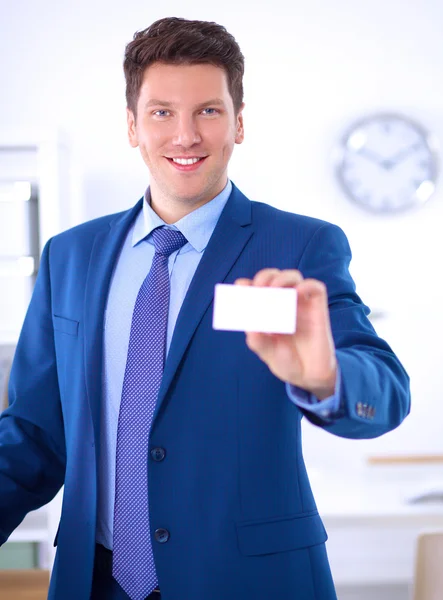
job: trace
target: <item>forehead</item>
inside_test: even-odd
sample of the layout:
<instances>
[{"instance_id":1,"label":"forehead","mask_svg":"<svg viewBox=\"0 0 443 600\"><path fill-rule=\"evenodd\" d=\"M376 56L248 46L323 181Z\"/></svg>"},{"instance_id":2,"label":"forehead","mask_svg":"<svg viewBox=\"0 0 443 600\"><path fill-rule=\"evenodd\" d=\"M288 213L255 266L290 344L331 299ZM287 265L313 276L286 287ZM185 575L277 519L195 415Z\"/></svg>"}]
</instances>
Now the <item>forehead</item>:
<instances>
[{"instance_id":1,"label":"forehead","mask_svg":"<svg viewBox=\"0 0 443 600\"><path fill-rule=\"evenodd\" d=\"M208 64L184 65L175 65L160 63L155 63L146 69L140 91L140 98L144 103L153 98L173 103L202 102L209 98L218 97L225 99L229 99L229 92L226 72L220 67Z\"/></svg>"}]
</instances>

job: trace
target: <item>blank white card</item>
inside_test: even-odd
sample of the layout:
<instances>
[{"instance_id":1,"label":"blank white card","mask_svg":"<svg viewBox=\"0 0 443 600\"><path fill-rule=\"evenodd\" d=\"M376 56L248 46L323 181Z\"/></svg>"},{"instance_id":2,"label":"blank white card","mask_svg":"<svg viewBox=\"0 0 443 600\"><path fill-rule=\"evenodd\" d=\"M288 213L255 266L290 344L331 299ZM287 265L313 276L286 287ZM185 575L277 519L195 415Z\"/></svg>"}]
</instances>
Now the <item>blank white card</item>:
<instances>
[{"instance_id":1,"label":"blank white card","mask_svg":"<svg viewBox=\"0 0 443 600\"><path fill-rule=\"evenodd\" d=\"M217 330L291 334L295 332L296 326L297 294L295 288L280 288L244 286L228 284L219 284L215 285L213 320L213 328Z\"/></svg>"}]
</instances>

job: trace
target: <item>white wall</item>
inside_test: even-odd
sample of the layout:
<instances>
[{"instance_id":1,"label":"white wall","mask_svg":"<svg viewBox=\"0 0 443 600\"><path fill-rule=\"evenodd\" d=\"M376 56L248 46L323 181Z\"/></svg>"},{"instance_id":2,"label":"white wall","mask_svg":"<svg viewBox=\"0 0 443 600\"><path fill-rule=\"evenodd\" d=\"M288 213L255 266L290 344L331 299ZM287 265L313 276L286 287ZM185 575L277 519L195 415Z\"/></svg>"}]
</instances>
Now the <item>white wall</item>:
<instances>
[{"instance_id":1,"label":"white wall","mask_svg":"<svg viewBox=\"0 0 443 600\"><path fill-rule=\"evenodd\" d=\"M355 255L352 268L361 296L371 307L387 311L389 318L376 324L403 360L412 377L413 413L399 430L371 442L350 442L329 436L307 424L305 435L305 453L309 464L345 463L352 465L360 463L368 453L443 451L443 428L441 351L443 290L441 279L443 251L443 203L441 182L433 200L421 210L394 217L375 217L350 204L336 184L332 163L333 148L351 121L379 109L399 111L418 120L443 140L443 48L441 41L443 6L440 0L412 0L409 4L396 0L308 0L240 3L166 0L160 4L138 0L78 0L74 3L25 0L2 2L0 23L0 128L62 127L70 137L77 166L83 173L83 195L73 208L72 224L131 206L141 196L149 178L137 151L131 150L126 142L124 84L121 64L125 46L136 29L142 29L159 17L173 15L221 22L236 36L246 57L245 100L246 142L235 150L230 176L248 196L290 211L317 216L341 225L348 235Z\"/></svg>"}]
</instances>

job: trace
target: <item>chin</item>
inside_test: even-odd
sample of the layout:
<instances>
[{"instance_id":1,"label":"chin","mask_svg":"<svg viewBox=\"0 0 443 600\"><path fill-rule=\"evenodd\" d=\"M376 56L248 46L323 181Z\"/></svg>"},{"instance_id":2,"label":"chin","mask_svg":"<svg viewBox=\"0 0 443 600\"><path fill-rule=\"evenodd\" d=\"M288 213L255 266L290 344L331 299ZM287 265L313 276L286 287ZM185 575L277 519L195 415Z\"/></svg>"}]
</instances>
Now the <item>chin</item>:
<instances>
[{"instance_id":1,"label":"chin","mask_svg":"<svg viewBox=\"0 0 443 600\"><path fill-rule=\"evenodd\" d=\"M174 194L177 199L186 202L191 202L196 200L200 200L208 194L208 190L200 186L196 186L192 188L188 187L182 189L178 189L174 190Z\"/></svg>"}]
</instances>

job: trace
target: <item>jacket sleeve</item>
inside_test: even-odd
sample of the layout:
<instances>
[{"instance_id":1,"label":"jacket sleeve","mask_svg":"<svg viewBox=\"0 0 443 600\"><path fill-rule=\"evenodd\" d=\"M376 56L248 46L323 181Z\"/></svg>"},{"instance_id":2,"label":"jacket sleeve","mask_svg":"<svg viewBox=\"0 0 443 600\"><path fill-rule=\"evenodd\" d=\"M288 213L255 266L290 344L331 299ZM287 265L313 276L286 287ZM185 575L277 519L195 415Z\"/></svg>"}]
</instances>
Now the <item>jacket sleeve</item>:
<instances>
[{"instance_id":1,"label":"jacket sleeve","mask_svg":"<svg viewBox=\"0 0 443 600\"><path fill-rule=\"evenodd\" d=\"M410 412L409 377L389 345L377 335L368 318L370 311L362 302L357 293L349 271L351 252L346 236L338 226L325 224L316 231L305 249L298 268L305 278L313 278L323 281L327 287L331 325L341 376L340 404L337 412L324 419L307 411L303 411L308 420L332 433L345 438L371 438L379 436L397 427Z\"/></svg>"},{"instance_id":2,"label":"jacket sleeve","mask_svg":"<svg viewBox=\"0 0 443 600\"><path fill-rule=\"evenodd\" d=\"M28 512L48 503L63 485L66 459L63 422L60 402L51 314L51 287L49 269L49 253L50 241L43 252L36 284L16 349L9 381L9 407L0 416L0 544L4 543Z\"/></svg>"}]
</instances>

